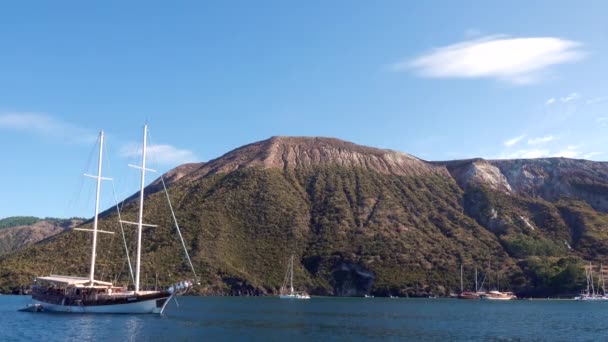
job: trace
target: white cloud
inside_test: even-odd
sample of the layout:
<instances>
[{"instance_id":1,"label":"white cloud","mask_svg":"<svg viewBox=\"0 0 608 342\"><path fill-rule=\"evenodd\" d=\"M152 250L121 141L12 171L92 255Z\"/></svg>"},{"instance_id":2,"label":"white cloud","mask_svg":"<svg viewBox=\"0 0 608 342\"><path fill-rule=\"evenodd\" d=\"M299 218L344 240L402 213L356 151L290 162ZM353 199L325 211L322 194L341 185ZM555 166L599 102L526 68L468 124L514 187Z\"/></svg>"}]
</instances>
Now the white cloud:
<instances>
[{"instance_id":1,"label":"white cloud","mask_svg":"<svg viewBox=\"0 0 608 342\"><path fill-rule=\"evenodd\" d=\"M545 157L549 155L551 155L550 154L549 150L541 149L522 149L506 155L507 159L528 159Z\"/></svg>"},{"instance_id":2,"label":"white cloud","mask_svg":"<svg viewBox=\"0 0 608 342\"><path fill-rule=\"evenodd\" d=\"M561 97L560 100L560 102L565 103L569 102L574 101L580 98L580 96L578 93L574 92L565 97Z\"/></svg>"},{"instance_id":3,"label":"white cloud","mask_svg":"<svg viewBox=\"0 0 608 342\"><path fill-rule=\"evenodd\" d=\"M581 158L588 159L594 156L605 154L601 152L585 152L582 147L586 146L582 144L574 145L570 145L558 147L545 146L541 147L535 147L541 144L556 140L553 136L546 136L547 137L529 139L528 144L533 147L529 148L522 148L515 150L508 148L504 149L498 158L501 159L522 159L545 158L553 157L576 158ZM536 144L534 143L538 140L540 143ZM529 144L532 140L533 144Z\"/></svg>"},{"instance_id":4,"label":"white cloud","mask_svg":"<svg viewBox=\"0 0 608 342\"><path fill-rule=\"evenodd\" d=\"M537 145L546 143L551 141L555 139L552 135L548 135L548 136L533 138L529 139L527 142L528 145Z\"/></svg>"},{"instance_id":5,"label":"white cloud","mask_svg":"<svg viewBox=\"0 0 608 342\"><path fill-rule=\"evenodd\" d=\"M146 147L146 155L150 162L154 164L177 166L186 163L198 161L198 159L192 151L184 149L180 149L170 145L164 144L153 144ZM141 145L134 143L130 143L125 145L121 148L120 155L127 158L140 157L141 155Z\"/></svg>"},{"instance_id":6,"label":"white cloud","mask_svg":"<svg viewBox=\"0 0 608 342\"><path fill-rule=\"evenodd\" d=\"M437 78L494 78L518 84L538 81L541 72L551 66L582 59L585 55L583 51L579 49L582 43L551 37L508 38L504 36L488 36L481 39L466 41L438 48L431 52L418 58L397 63L391 67L396 71L407 71L415 68L422 76Z\"/></svg>"},{"instance_id":7,"label":"white cloud","mask_svg":"<svg viewBox=\"0 0 608 342\"><path fill-rule=\"evenodd\" d=\"M555 153L551 156L555 157L574 158L578 157L580 154L580 152L576 150L566 149Z\"/></svg>"},{"instance_id":8,"label":"white cloud","mask_svg":"<svg viewBox=\"0 0 608 342\"><path fill-rule=\"evenodd\" d=\"M595 156L605 154L602 152L590 152L585 154L581 157L585 159L590 159Z\"/></svg>"},{"instance_id":9,"label":"white cloud","mask_svg":"<svg viewBox=\"0 0 608 342\"><path fill-rule=\"evenodd\" d=\"M587 104L591 104L600 103L605 101L608 100L608 97L595 97L595 98L587 100L586 103Z\"/></svg>"},{"instance_id":10,"label":"white cloud","mask_svg":"<svg viewBox=\"0 0 608 342\"><path fill-rule=\"evenodd\" d=\"M596 123L601 124L599 125L603 127L606 126L608 123L608 117L599 117L597 118L596 119Z\"/></svg>"},{"instance_id":11,"label":"white cloud","mask_svg":"<svg viewBox=\"0 0 608 342\"><path fill-rule=\"evenodd\" d=\"M568 95L563 97L555 98L551 98L545 101L545 105L549 106L554 104L558 102L562 103L566 103L574 101L579 100L582 96L576 92L573 92ZM589 103L589 102L590 101L586 102Z\"/></svg>"},{"instance_id":12,"label":"white cloud","mask_svg":"<svg viewBox=\"0 0 608 342\"><path fill-rule=\"evenodd\" d=\"M0 129L4 129L23 132L42 137L73 143L89 143L96 140L96 135L85 129L69 123L65 122L43 113L29 113L6 113L0 114Z\"/></svg>"},{"instance_id":13,"label":"white cloud","mask_svg":"<svg viewBox=\"0 0 608 342\"><path fill-rule=\"evenodd\" d=\"M510 147L517 144L518 143L527 136L525 135L521 135L516 137L515 137L504 142L503 145L507 147Z\"/></svg>"}]
</instances>

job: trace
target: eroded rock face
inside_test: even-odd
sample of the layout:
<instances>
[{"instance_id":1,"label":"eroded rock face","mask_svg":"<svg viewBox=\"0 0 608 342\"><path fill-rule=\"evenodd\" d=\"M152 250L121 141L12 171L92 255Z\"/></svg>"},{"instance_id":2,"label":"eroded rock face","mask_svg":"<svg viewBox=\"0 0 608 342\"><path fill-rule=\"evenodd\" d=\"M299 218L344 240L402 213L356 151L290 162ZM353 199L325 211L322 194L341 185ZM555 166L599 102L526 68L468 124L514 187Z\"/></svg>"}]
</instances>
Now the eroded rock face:
<instances>
[{"instance_id":1,"label":"eroded rock face","mask_svg":"<svg viewBox=\"0 0 608 342\"><path fill-rule=\"evenodd\" d=\"M243 167L278 168L282 169L307 168L318 166L335 166L364 168L384 174L403 175L415 175L433 172L447 173L444 169L421 160L408 154L389 150L373 148L359 145L333 138L311 137L273 137L267 140L247 145L232 151L217 159L211 161L202 167L196 172L198 176L204 176L210 173L227 173Z\"/></svg>"},{"instance_id":2,"label":"eroded rock face","mask_svg":"<svg viewBox=\"0 0 608 342\"><path fill-rule=\"evenodd\" d=\"M476 159L440 162L433 163L445 166L461 188L466 190L471 185L480 185L487 186L493 189L526 197L541 198L552 202L564 197L570 197L582 200L588 203L597 210L608 212L608 163L561 158L540 158L538 159L499 160L490 160Z\"/></svg>"},{"instance_id":3,"label":"eroded rock face","mask_svg":"<svg viewBox=\"0 0 608 342\"><path fill-rule=\"evenodd\" d=\"M492 164L499 168L502 174L506 177L514 192L521 196L542 198L549 201L555 201L562 197L572 197L585 201L597 210L608 212L608 163L562 158L541 158L539 159L499 160L491 161Z\"/></svg>"},{"instance_id":4,"label":"eroded rock face","mask_svg":"<svg viewBox=\"0 0 608 342\"><path fill-rule=\"evenodd\" d=\"M205 163L194 163L182 165L164 175L165 183L172 183L179 180L188 181L199 179L209 174L222 173L228 173L246 167L276 168L285 170L289 169L337 166L351 168L363 168L384 174L399 175L418 175L430 173L439 173L447 176L449 172L442 166L432 164L405 153L385 149L381 149L364 146L333 138L315 137L284 137L278 136L235 149L218 158ZM146 192L152 193L161 189L160 181L156 180Z\"/></svg>"},{"instance_id":5,"label":"eroded rock face","mask_svg":"<svg viewBox=\"0 0 608 342\"><path fill-rule=\"evenodd\" d=\"M493 189L506 192L511 192L512 188L507 179L502 173L499 168L487 161L482 159L473 159L475 160L470 160L447 162L445 164L451 175L462 189L466 189L468 186L475 185L485 185L490 187Z\"/></svg>"}]
</instances>

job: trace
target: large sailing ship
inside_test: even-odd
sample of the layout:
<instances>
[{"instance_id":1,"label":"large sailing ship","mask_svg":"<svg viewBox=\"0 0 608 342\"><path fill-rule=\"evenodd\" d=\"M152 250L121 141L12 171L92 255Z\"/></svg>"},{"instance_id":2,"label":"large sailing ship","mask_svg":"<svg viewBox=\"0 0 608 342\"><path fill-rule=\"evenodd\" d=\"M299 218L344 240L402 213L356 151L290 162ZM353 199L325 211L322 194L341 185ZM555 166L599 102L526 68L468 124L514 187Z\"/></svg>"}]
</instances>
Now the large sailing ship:
<instances>
[{"instance_id":1,"label":"large sailing ship","mask_svg":"<svg viewBox=\"0 0 608 342\"><path fill-rule=\"evenodd\" d=\"M99 135L99 156L97 168L97 175L85 175L96 179L97 184L96 189L95 213L92 229L74 228L78 230L92 232L92 238L90 272L88 277L80 277L60 275L53 275L37 277L32 287L32 303L24 310L29 311L42 311L78 313L162 313L173 296L188 290L194 283L189 280L181 281L163 290L143 290L140 286L142 239L142 228L152 226L143 222L144 188L146 171L155 171L146 168L147 124L144 131L141 166L131 166L141 170L141 185L139 195L139 209L138 222L120 221L121 223L135 225L137 229L137 244L134 286L132 290L114 284L110 282L95 279L95 273L97 242L97 234L102 233L114 233L98 229L99 203L101 181L110 179L102 176L102 169L104 138L103 130ZM185 251L190 267L194 270L179 229L172 206L169 202L178 233Z\"/></svg>"}]
</instances>

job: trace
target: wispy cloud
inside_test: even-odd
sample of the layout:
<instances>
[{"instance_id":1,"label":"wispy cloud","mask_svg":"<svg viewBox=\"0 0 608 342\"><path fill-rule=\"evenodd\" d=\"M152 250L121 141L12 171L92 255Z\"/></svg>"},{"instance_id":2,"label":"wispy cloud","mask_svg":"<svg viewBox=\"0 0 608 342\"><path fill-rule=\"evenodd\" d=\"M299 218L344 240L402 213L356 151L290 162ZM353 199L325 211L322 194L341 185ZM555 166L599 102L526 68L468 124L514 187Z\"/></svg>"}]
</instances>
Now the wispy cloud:
<instances>
[{"instance_id":1,"label":"wispy cloud","mask_svg":"<svg viewBox=\"0 0 608 342\"><path fill-rule=\"evenodd\" d=\"M522 135L515 137L508 140L503 143L504 146L509 147L516 145L518 143L526 137L526 135Z\"/></svg>"},{"instance_id":2,"label":"wispy cloud","mask_svg":"<svg viewBox=\"0 0 608 342\"><path fill-rule=\"evenodd\" d=\"M151 145L148 145L146 149L146 155L152 163L156 164L173 166L180 165L185 163L198 161L198 159L192 151L185 149L180 149L171 145L163 144L155 144ZM130 158L141 156L141 145L134 143L128 143L123 146L120 151L120 155L123 157Z\"/></svg>"},{"instance_id":3,"label":"wispy cloud","mask_svg":"<svg viewBox=\"0 0 608 342\"><path fill-rule=\"evenodd\" d=\"M605 154L602 152L582 152L583 145L569 145L564 147L553 147L537 148L536 147L519 149L514 151L505 150L498 158L515 159L521 159L544 158L552 157L575 158L589 159L595 156Z\"/></svg>"},{"instance_id":4,"label":"wispy cloud","mask_svg":"<svg viewBox=\"0 0 608 342\"><path fill-rule=\"evenodd\" d=\"M573 92L568 95L563 97L555 98L551 98L545 101L545 105L549 106L559 102L560 103L566 103L575 101L580 99L581 95L576 92Z\"/></svg>"},{"instance_id":5,"label":"wispy cloud","mask_svg":"<svg viewBox=\"0 0 608 342\"><path fill-rule=\"evenodd\" d=\"M574 92L567 96L563 97L560 98L560 102L565 103L569 102L574 101L580 98L580 96L578 93Z\"/></svg>"},{"instance_id":6,"label":"wispy cloud","mask_svg":"<svg viewBox=\"0 0 608 342\"><path fill-rule=\"evenodd\" d=\"M608 97L597 97L590 99L586 101L586 104L592 104L604 102L608 100Z\"/></svg>"},{"instance_id":7,"label":"wispy cloud","mask_svg":"<svg viewBox=\"0 0 608 342\"><path fill-rule=\"evenodd\" d=\"M527 144L530 145L538 145L542 144L547 143L555 139L552 135L547 135L549 136L539 137L528 139Z\"/></svg>"},{"instance_id":8,"label":"wispy cloud","mask_svg":"<svg viewBox=\"0 0 608 342\"><path fill-rule=\"evenodd\" d=\"M65 122L43 113L12 113L4 113L0 114L0 129L17 131L30 134L44 138L58 140L71 143L89 143L96 140L96 135L88 130L73 124Z\"/></svg>"},{"instance_id":9,"label":"wispy cloud","mask_svg":"<svg viewBox=\"0 0 608 342\"><path fill-rule=\"evenodd\" d=\"M582 154L579 150L580 146L567 146L566 148L552 154L553 157L576 158L578 157Z\"/></svg>"},{"instance_id":10,"label":"wispy cloud","mask_svg":"<svg viewBox=\"0 0 608 342\"><path fill-rule=\"evenodd\" d=\"M509 38L504 36L488 36L481 39L466 41L438 48L415 59L399 62L392 65L394 71L408 71L413 69L419 72L422 76L434 78L494 78L517 84L534 82L539 80L541 72L554 65L580 60L586 55L580 48L582 44L578 42L552 37Z\"/></svg>"},{"instance_id":11,"label":"wispy cloud","mask_svg":"<svg viewBox=\"0 0 608 342\"><path fill-rule=\"evenodd\" d=\"M585 159L590 159L594 157L595 156L601 155L605 153L602 152L591 152L584 154L582 157Z\"/></svg>"},{"instance_id":12,"label":"wispy cloud","mask_svg":"<svg viewBox=\"0 0 608 342\"><path fill-rule=\"evenodd\" d=\"M603 127L607 125L608 125L608 117L597 117L595 121L601 126Z\"/></svg>"},{"instance_id":13,"label":"wispy cloud","mask_svg":"<svg viewBox=\"0 0 608 342\"><path fill-rule=\"evenodd\" d=\"M509 159L528 159L546 157L550 155L550 151L546 149L522 149L506 154L504 154L503 157Z\"/></svg>"}]
</instances>

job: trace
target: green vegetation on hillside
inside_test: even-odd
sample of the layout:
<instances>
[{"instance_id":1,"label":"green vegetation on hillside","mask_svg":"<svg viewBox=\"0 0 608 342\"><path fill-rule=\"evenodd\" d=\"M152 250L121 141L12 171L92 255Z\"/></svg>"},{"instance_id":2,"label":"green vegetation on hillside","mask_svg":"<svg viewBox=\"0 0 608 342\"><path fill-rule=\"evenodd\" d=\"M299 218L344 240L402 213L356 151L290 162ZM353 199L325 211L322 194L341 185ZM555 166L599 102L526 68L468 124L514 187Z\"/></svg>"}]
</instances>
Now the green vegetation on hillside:
<instances>
[{"instance_id":1,"label":"green vegetation on hillside","mask_svg":"<svg viewBox=\"0 0 608 342\"><path fill-rule=\"evenodd\" d=\"M554 203L507 194L484 187L472 187L463 192L450 176L434 173L412 176L387 175L361 168L336 167L286 169L242 168L227 174L214 174L192 181L174 183L169 190L184 237L203 285L197 290L203 293L247 295L276 293L282 283L290 254L296 255L295 284L315 294L360 295L371 292L380 295L445 295L459 288L459 266L465 264L467 288L472 288L474 267L493 279L500 278L501 289L510 289L526 295L553 295L576 292L582 284L582 260L598 260L592 252L608 248L608 234L602 227L608 217L579 201L565 200ZM90 233L77 231L68 231L0 259L0 289L7 291L14 287L27 286L34 276L52 273L83 275L88 273ZM161 286L190 275L162 192L148 195L145 207L146 222L160 226L144 230L143 284L153 284L157 275ZM115 231L115 235L99 235L97 278L130 284L116 213L107 211L100 223L100 229ZM123 220L136 221L137 201L126 203L122 216ZM135 229L126 226L130 252L134 253Z\"/></svg>"},{"instance_id":2,"label":"green vegetation on hillside","mask_svg":"<svg viewBox=\"0 0 608 342\"><path fill-rule=\"evenodd\" d=\"M13 217L9 217L1 219L0 220L0 229L16 227L17 226L22 226L29 225L33 224L42 220L42 219L36 217L26 216L17 216Z\"/></svg>"}]
</instances>

